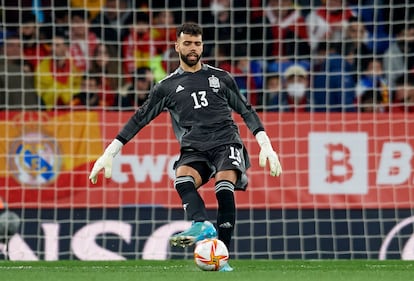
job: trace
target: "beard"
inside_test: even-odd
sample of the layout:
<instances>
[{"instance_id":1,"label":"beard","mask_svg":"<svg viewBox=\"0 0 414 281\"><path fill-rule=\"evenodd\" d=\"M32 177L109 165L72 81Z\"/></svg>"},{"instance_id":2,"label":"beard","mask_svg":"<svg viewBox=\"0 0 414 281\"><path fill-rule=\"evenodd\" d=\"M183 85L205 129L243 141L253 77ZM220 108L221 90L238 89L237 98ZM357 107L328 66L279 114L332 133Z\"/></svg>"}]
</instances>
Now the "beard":
<instances>
[{"instance_id":1,"label":"beard","mask_svg":"<svg viewBox=\"0 0 414 281\"><path fill-rule=\"evenodd\" d=\"M191 67L195 65L200 61L201 57L201 55L197 55L193 53L188 54L187 56L181 53L180 54L180 59L187 65ZM190 55L193 56L195 55L196 57L196 59L189 59Z\"/></svg>"}]
</instances>

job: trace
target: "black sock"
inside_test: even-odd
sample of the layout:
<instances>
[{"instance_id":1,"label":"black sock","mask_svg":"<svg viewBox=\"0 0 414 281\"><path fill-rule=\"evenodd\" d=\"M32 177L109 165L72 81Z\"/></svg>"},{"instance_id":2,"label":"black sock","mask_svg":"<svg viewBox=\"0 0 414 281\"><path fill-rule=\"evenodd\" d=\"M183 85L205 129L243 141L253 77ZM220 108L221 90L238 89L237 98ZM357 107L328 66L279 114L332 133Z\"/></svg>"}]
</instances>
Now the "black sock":
<instances>
[{"instance_id":1,"label":"black sock","mask_svg":"<svg viewBox=\"0 0 414 281\"><path fill-rule=\"evenodd\" d=\"M195 186L195 182L192 176L182 176L181 177L177 177L174 183L176 189L182 201L183 207L187 215L187 219L192 221L199 222L203 221L208 220L205 205L203 200L197 191Z\"/></svg>"},{"instance_id":2,"label":"black sock","mask_svg":"<svg viewBox=\"0 0 414 281\"><path fill-rule=\"evenodd\" d=\"M236 212L235 208L234 189L234 184L226 180L222 180L217 182L215 188L216 196L218 204L217 224L218 230L218 237L227 247L230 251L230 245L235 223Z\"/></svg>"}]
</instances>

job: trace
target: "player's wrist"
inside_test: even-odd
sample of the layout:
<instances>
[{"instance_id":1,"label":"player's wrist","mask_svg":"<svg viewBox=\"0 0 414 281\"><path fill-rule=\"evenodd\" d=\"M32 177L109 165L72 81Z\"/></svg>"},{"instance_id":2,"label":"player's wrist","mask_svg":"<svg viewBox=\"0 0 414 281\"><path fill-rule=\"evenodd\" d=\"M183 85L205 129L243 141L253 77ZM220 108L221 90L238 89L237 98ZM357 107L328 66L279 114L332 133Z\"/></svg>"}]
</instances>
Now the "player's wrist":
<instances>
[{"instance_id":1,"label":"player's wrist","mask_svg":"<svg viewBox=\"0 0 414 281\"><path fill-rule=\"evenodd\" d=\"M114 139L108 146L105 150L105 152L103 153L111 155L113 157L115 157L119 152L122 148L123 146L122 142L117 139Z\"/></svg>"},{"instance_id":2,"label":"player's wrist","mask_svg":"<svg viewBox=\"0 0 414 281\"><path fill-rule=\"evenodd\" d=\"M270 140L265 131L259 131L255 136L258 143L261 148L263 148L265 146L271 146Z\"/></svg>"}]
</instances>

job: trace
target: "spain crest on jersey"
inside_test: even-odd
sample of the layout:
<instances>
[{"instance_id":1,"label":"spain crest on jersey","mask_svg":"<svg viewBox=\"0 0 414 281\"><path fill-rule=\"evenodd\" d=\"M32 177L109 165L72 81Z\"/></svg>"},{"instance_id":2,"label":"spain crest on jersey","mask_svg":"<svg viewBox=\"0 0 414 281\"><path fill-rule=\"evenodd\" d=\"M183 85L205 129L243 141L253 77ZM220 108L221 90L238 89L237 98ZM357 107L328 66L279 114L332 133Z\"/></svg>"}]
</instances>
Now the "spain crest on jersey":
<instances>
[{"instance_id":1,"label":"spain crest on jersey","mask_svg":"<svg viewBox=\"0 0 414 281\"><path fill-rule=\"evenodd\" d=\"M212 76L208 78L209 82L209 86L212 88L220 88L220 82L218 78L213 75Z\"/></svg>"}]
</instances>

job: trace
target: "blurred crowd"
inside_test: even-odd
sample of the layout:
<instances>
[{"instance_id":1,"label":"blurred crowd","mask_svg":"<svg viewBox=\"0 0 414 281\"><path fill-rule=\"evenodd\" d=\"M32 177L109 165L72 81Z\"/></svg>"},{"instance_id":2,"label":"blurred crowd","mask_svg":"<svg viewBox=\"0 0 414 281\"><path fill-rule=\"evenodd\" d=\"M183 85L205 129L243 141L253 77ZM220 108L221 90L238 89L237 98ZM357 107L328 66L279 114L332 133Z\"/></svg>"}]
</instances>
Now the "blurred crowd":
<instances>
[{"instance_id":1,"label":"blurred crowd","mask_svg":"<svg viewBox=\"0 0 414 281\"><path fill-rule=\"evenodd\" d=\"M66 109L135 110L145 102L151 87L178 67L178 56L174 49L175 27L185 21L193 21L202 24L204 45L203 61L232 73L243 95L259 111L298 112L414 112L414 2L407 0L309 0L233 0L165 1L145 0L61 0L23 0L17 1L3 0L0 35L0 110L62 110Z\"/></svg>"}]
</instances>

